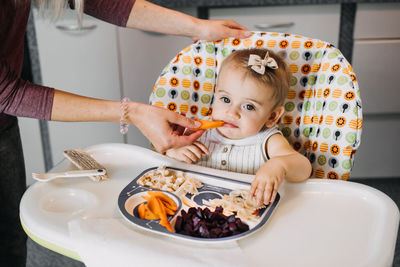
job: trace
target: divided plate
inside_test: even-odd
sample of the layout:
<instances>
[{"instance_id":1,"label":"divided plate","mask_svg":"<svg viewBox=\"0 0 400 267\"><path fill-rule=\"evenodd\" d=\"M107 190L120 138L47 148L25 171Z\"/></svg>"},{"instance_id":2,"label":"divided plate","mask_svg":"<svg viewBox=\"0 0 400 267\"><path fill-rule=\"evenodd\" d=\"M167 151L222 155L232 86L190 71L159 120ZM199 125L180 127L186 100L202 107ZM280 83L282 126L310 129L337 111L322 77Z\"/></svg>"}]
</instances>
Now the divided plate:
<instances>
[{"instance_id":1,"label":"divided plate","mask_svg":"<svg viewBox=\"0 0 400 267\"><path fill-rule=\"evenodd\" d=\"M159 224L159 220L152 220L140 219L137 212L138 205L146 201L141 196L147 195L147 191L161 191L166 194L176 202L178 209L177 214L167 217L174 229L176 217L180 215L182 209L187 211L189 207L182 203L181 199L172 193L139 185L137 182L145 173L158 168L154 167L144 171L129 183L121 192L118 199L118 203L119 209L125 219L134 225L153 232L177 238L198 242L222 242L236 240L240 239L253 233L262 227L267 222L280 200L280 196L278 192L275 202L260 210L258 214L259 220L255 222L243 221L249 225L249 230L245 232L232 236L217 238L206 238L194 237L177 233L170 232ZM251 184L223 177L182 169L170 167L165 167L168 169L185 172L187 177L195 178L202 183L202 187L198 188L199 194L197 195L186 194L187 197L195 202L200 206L203 206L202 199L207 200L217 198L222 198L223 195L227 195L234 190L244 189L249 190Z\"/></svg>"}]
</instances>

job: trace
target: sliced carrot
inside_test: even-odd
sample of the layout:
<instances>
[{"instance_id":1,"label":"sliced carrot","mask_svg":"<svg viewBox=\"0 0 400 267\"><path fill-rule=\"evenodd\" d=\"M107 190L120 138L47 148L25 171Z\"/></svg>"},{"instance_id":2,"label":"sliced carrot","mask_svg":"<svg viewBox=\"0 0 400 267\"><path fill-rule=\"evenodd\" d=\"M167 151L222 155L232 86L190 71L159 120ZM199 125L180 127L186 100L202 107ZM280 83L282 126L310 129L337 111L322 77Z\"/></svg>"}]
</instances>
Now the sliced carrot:
<instances>
[{"instance_id":1,"label":"sliced carrot","mask_svg":"<svg viewBox=\"0 0 400 267\"><path fill-rule=\"evenodd\" d=\"M148 202L147 205L150 211L151 210L160 220L159 224L167 228L169 231L174 232L168 220L164 205L163 205L161 200L156 197L151 197Z\"/></svg>"},{"instance_id":2,"label":"sliced carrot","mask_svg":"<svg viewBox=\"0 0 400 267\"><path fill-rule=\"evenodd\" d=\"M143 219L144 219L146 215L145 212L146 206L144 202L140 204L138 208L138 213L140 218Z\"/></svg>"},{"instance_id":3,"label":"sliced carrot","mask_svg":"<svg viewBox=\"0 0 400 267\"><path fill-rule=\"evenodd\" d=\"M174 232L174 230L168 220L164 205L162 204L161 200L157 199L156 200L157 204L158 202L159 210L159 214L160 220L159 224L167 228L170 232Z\"/></svg>"},{"instance_id":4,"label":"sliced carrot","mask_svg":"<svg viewBox=\"0 0 400 267\"><path fill-rule=\"evenodd\" d=\"M204 130L207 129L217 128L223 126L224 122L225 121L216 121L202 120L198 120L201 122L201 126L200 127L195 129L190 129L193 131L204 129Z\"/></svg>"},{"instance_id":5,"label":"sliced carrot","mask_svg":"<svg viewBox=\"0 0 400 267\"><path fill-rule=\"evenodd\" d=\"M148 194L151 196L157 197L158 198L163 202L164 206L170 210L175 211L177 210L177 206L175 202L176 201L174 201L166 195L159 191L148 191Z\"/></svg>"},{"instance_id":6,"label":"sliced carrot","mask_svg":"<svg viewBox=\"0 0 400 267\"><path fill-rule=\"evenodd\" d=\"M174 230L170 224L167 215L174 215L178 208L176 204L173 200L163 193L158 191L148 191L149 196L141 196L148 202L144 203L141 203L138 208L139 217L142 219L150 219L148 220L160 219L159 224L163 226L169 230L169 231L174 232Z\"/></svg>"},{"instance_id":7,"label":"sliced carrot","mask_svg":"<svg viewBox=\"0 0 400 267\"><path fill-rule=\"evenodd\" d=\"M169 215L174 215L176 212L176 210L171 209L165 206L166 213Z\"/></svg>"},{"instance_id":8,"label":"sliced carrot","mask_svg":"<svg viewBox=\"0 0 400 267\"><path fill-rule=\"evenodd\" d=\"M138 208L138 210L139 218L144 219L153 220L158 219L158 216L154 214L151 210L150 211L145 203L141 203Z\"/></svg>"}]
</instances>

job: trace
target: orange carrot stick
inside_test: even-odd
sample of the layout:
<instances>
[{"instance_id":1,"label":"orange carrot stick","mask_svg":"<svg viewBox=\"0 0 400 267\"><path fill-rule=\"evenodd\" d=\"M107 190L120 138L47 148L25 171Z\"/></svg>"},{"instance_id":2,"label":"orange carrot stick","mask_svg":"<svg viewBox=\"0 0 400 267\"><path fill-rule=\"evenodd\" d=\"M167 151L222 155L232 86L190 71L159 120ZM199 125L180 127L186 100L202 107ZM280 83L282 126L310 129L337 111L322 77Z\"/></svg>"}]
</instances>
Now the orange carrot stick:
<instances>
[{"instance_id":1,"label":"orange carrot stick","mask_svg":"<svg viewBox=\"0 0 400 267\"><path fill-rule=\"evenodd\" d=\"M202 120L198 120L201 122L201 126L200 127L195 129L191 129L191 131L196 131L196 130L217 128L223 126L224 122L225 121L216 121Z\"/></svg>"}]
</instances>

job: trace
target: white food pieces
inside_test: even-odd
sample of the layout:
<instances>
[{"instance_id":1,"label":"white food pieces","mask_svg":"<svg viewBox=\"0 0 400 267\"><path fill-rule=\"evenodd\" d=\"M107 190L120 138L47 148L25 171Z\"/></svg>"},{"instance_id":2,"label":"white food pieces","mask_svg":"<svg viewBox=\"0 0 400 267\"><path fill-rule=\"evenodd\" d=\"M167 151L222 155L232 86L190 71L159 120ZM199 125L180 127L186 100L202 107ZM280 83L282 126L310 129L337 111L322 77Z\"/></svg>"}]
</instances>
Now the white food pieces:
<instances>
[{"instance_id":1,"label":"white food pieces","mask_svg":"<svg viewBox=\"0 0 400 267\"><path fill-rule=\"evenodd\" d=\"M223 211L224 215L228 216L234 214L242 220L255 221L259 220L259 218L256 214L258 209L264 208L265 206L258 207L256 203L253 199L249 201L247 198L249 191L247 190L232 190L228 196L223 196L222 199L217 199L203 200L203 204L209 207L214 209L218 206L222 206L224 210Z\"/></svg>"},{"instance_id":2,"label":"white food pieces","mask_svg":"<svg viewBox=\"0 0 400 267\"><path fill-rule=\"evenodd\" d=\"M144 186L175 193L178 195L183 193L184 194L189 193L194 195L198 194L197 188L202 186L201 182L196 179L189 177L188 178L184 172L170 169L166 169L166 166L162 166L158 168L145 173L142 177L138 179L138 184Z\"/></svg>"}]
</instances>

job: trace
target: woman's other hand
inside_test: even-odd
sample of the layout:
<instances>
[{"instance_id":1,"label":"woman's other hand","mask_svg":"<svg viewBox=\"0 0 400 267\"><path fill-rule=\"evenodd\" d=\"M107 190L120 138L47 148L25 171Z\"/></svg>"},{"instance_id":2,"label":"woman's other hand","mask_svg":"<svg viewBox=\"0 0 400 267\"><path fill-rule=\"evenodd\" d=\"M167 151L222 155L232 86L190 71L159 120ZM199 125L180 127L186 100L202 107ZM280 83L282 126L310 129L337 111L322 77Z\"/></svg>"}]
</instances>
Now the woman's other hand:
<instances>
[{"instance_id":1,"label":"woman's other hand","mask_svg":"<svg viewBox=\"0 0 400 267\"><path fill-rule=\"evenodd\" d=\"M177 125L186 128L192 129L200 127L200 122L193 120L174 112L158 107L135 102L129 102L127 119L131 123L138 127L143 134L150 140L157 151L161 153L165 152L168 149L176 147L180 147L192 144L196 140L201 136L204 130L197 131L193 132L188 135L182 135L181 131L177 131Z\"/></svg>"},{"instance_id":2,"label":"woman's other hand","mask_svg":"<svg viewBox=\"0 0 400 267\"><path fill-rule=\"evenodd\" d=\"M241 39L250 37L251 33L247 28L239 24L233 20L207 20L199 19L196 24L198 29L195 33L191 38L195 41L201 40L205 40L214 41L221 40L227 37L233 37Z\"/></svg>"}]
</instances>

